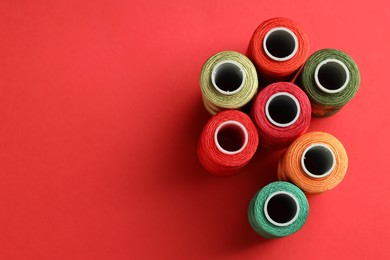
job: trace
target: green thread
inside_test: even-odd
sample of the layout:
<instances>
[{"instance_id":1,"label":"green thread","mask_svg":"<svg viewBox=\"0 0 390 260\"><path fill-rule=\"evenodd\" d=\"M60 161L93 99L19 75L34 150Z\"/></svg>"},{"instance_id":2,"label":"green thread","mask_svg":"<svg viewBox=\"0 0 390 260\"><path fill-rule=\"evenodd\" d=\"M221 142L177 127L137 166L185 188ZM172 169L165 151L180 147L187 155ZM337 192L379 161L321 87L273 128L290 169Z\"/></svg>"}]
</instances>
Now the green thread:
<instances>
[{"instance_id":1,"label":"green thread","mask_svg":"<svg viewBox=\"0 0 390 260\"><path fill-rule=\"evenodd\" d=\"M307 199L304 193L296 186L290 183L281 181L273 182L267 185L258 192L256 194L251 201L248 210L248 218L251 225L256 232L266 238L277 238L287 236L292 234L299 230L304 224L308 215L309 207ZM276 193L289 194L296 198L296 202L290 203L289 204L298 204L298 208L296 208L296 212L289 212L295 214L295 217L289 216L289 221L281 222L281 225L277 225L271 222L267 217L265 213L265 205L268 198ZM281 205L284 209L289 208L285 205ZM294 211L291 207L290 211Z\"/></svg>"},{"instance_id":2,"label":"green thread","mask_svg":"<svg viewBox=\"0 0 390 260\"><path fill-rule=\"evenodd\" d=\"M258 88L258 81L256 69L251 61L243 54L233 51L223 51L214 55L207 60L203 66L200 77L200 83L204 105L208 112L213 115L222 110L227 109L242 109L253 99L257 92ZM220 82L217 82L218 78L213 83L212 79L213 75L213 70L223 62L229 63L225 69L229 66L234 67L238 75L234 76L234 70L230 71L220 72ZM229 84L226 89L221 90L215 87L216 84L224 85ZM236 86L231 86L236 80L237 82ZM240 87L237 86L242 83Z\"/></svg>"},{"instance_id":3,"label":"green thread","mask_svg":"<svg viewBox=\"0 0 390 260\"><path fill-rule=\"evenodd\" d=\"M312 54L307 61L304 66L297 84L300 85L306 93L311 101L313 109L313 115L321 117L329 116L337 112L356 95L360 82L360 74L357 66L353 59L345 53L339 50L333 49L322 49ZM318 65L323 61L326 65L326 60L332 60L332 59L336 60L344 64L348 70L349 76L349 81L345 81L345 87L336 93L328 93L320 89L315 80L315 72ZM335 79L337 82L337 78L331 71L327 74L324 74L323 79L328 82L325 84L335 84ZM336 91L331 89L330 89L330 91ZM334 86L330 86L332 89Z\"/></svg>"}]
</instances>

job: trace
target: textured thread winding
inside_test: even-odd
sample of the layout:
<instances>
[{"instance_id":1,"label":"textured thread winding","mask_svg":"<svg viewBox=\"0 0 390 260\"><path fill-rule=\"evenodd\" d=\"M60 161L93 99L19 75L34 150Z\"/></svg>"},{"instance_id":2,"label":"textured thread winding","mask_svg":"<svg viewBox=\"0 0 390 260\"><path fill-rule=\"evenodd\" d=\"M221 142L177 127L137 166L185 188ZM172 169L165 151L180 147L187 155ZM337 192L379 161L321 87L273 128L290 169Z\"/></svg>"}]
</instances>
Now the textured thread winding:
<instances>
[{"instance_id":1,"label":"textured thread winding","mask_svg":"<svg viewBox=\"0 0 390 260\"><path fill-rule=\"evenodd\" d=\"M290 81L302 66L306 60L308 56L309 47L308 38L306 34L298 24L291 20L286 18L279 17L277 18L273 18L265 21L260 24L255 31L250 41L248 49L248 56L254 63L257 69L259 75L260 85L265 86L271 83L279 81ZM263 47L263 42L266 35L271 29L277 28L278 27L283 27L289 29L296 35L298 42L298 49L294 56L290 59L283 61L277 61L270 58L266 53Z\"/></svg>"},{"instance_id":2,"label":"textured thread winding","mask_svg":"<svg viewBox=\"0 0 390 260\"><path fill-rule=\"evenodd\" d=\"M270 85L263 89L257 96L252 105L251 116L258 129L260 146L267 149L280 149L286 147L297 138L306 132L310 124L311 118L311 109L310 102L307 96L299 87L292 83L286 82L278 82ZM288 93L295 97L299 103L300 107L300 111L298 119L292 124L286 127L282 127L275 125L268 120L266 113L266 104L270 97L277 93Z\"/></svg>"},{"instance_id":3,"label":"textured thread winding","mask_svg":"<svg viewBox=\"0 0 390 260\"><path fill-rule=\"evenodd\" d=\"M323 49L314 53L309 57L302 70L297 83L307 94L312 104L312 110L313 116L321 117L330 116L337 112L348 102L355 96L358 90L360 82L360 74L357 66L353 59L345 53L339 50L333 49ZM350 80L345 89L338 93L327 93L321 90L316 84L314 77L316 66L327 59L335 59L344 63L348 69L350 74Z\"/></svg>"},{"instance_id":4,"label":"textured thread winding","mask_svg":"<svg viewBox=\"0 0 390 260\"><path fill-rule=\"evenodd\" d=\"M290 235L294 233L300 229L304 224L308 216L309 208L308 202L306 196L299 188L294 185L287 182L277 181L278 182L273 182L267 185L258 192L255 195L251 201L248 210L248 216L249 222L254 230L263 237L268 238L278 238ZM299 207L298 217L290 224L286 226L279 226L275 225L268 220L265 215L264 210L264 206L266 201L269 196L276 192L288 192L295 196L297 199Z\"/></svg>"},{"instance_id":5,"label":"textured thread winding","mask_svg":"<svg viewBox=\"0 0 390 260\"><path fill-rule=\"evenodd\" d=\"M318 194L332 189L340 183L346 174L348 166L348 159L346 151L344 147L340 141L330 134L323 132L311 132L305 134L293 142L286 151L279 163L278 168L278 180L289 181L295 184L307 194ZM335 157L335 164L333 169L328 176L320 178L314 178L305 173L301 163L301 159L306 148L314 144L323 144L330 148Z\"/></svg>"},{"instance_id":6,"label":"textured thread winding","mask_svg":"<svg viewBox=\"0 0 390 260\"><path fill-rule=\"evenodd\" d=\"M233 51L223 51L214 55L207 60L203 66L200 76L200 85L202 93L203 102L206 109L211 115L213 115L222 110L227 109L242 109L253 99L258 89L258 79L256 70L252 62L243 54ZM218 92L212 83L211 77L213 69L219 62L231 60L236 62L242 66L245 77L245 81L241 90L234 94L228 95Z\"/></svg>"},{"instance_id":7,"label":"textured thread winding","mask_svg":"<svg viewBox=\"0 0 390 260\"><path fill-rule=\"evenodd\" d=\"M258 134L255 126L249 116L238 110L225 110L213 116L206 124L201 134L198 144L198 156L201 163L206 170L210 173L221 176L226 175L231 175L237 172L247 164L256 152L258 144ZM226 121L235 121L241 124L246 128L248 135L248 141L243 150L235 154L227 154L218 149L217 145L214 138L217 128Z\"/></svg>"}]
</instances>

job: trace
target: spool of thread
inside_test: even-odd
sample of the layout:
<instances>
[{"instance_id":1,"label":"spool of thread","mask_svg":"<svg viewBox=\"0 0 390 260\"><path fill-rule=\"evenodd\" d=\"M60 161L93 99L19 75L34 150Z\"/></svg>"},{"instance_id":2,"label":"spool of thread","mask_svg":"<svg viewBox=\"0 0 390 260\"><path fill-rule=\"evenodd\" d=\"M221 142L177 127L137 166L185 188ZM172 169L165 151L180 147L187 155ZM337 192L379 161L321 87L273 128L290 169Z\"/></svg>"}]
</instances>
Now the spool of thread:
<instances>
[{"instance_id":1,"label":"spool of thread","mask_svg":"<svg viewBox=\"0 0 390 260\"><path fill-rule=\"evenodd\" d=\"M357 66L353 59L345 53L339 50L333 49L323 49L314 53L309 57L302 70L298 81L297 82L307 94L312 104L312 110L313 116L323 117L332 115L337 112L348 102L355 96L358 90L360 82L360 74Z\"/></svg>"},{"instance_id":2,"label":"spool of thread","mask_svg":"<svg viewBox=\"0 0 390 260\"><path fill-rule=\"evenodd\" d=\"M222 176L235 174L248 163L253 156L257 149L258 143L258 134L255 126L248 115L238 110L225 110L213 116L206 124L201 134L198 144L198 156L201 163L206 170L212 174Z\"/></svg>"},{"instance_id":3,"label":"spool of thread","mask_svg":"<svg viewBox=\"0 0 390 260\"><path fill-rule=\"evenodd\" d=\"M258 89L258 81L256 69L251 61L247 57L240 53L232 51L223 51L214 55L207 60L203 66L200 76L200 84L204 106L211 115L213 115L222 110L227 109L243 109L254 97Z\"/></svg>"},{"instance_id":4,"label":"spool of thread","mask_svg":"<svg viewBox=\"0 0 390 260\"><path fill-rule=\"evenodd\" d=\"M248 219L253 229L259 234L266 238L278 238L290 235L299 230L304 224L307 218L309 210L309 207L307 199L305 195L299 188L292 184L287 182L277 181L269 184L256 193L256 194L251 201L248 210Z\"/></svg>"},{"instance_id":5,"label":"spool of thread","mask_svg":"<svg viewBox=\"0 0 390 260\"><path fill-rule=\"evenodd\" d=\"M345 148L339 140L330 134L323 132L311 132L303 135L291 144L280 161L278 167L278 179L291 182L295 184L307 194L316 194L324 192L334 188L341 182L347 172L348 164L348 158Z\"/></svg>"},{"instance_id":6,"label":"spool of thread","mask_svg":"<svg viewBox=\"0 0 390 260\"><path fill-rule=\"evenodd\" d=\"M279 81L291 81L295 75L305 62L308 56L309 45L307 35L299 25L290 19L278 17L280 18L273 18L265 21L258 26L251 39L248 49L248 56L253 62L257 69L261 86L266 86L271 83Z\"/></svg>"},{"instance_id":7,"label":"spool of thread","mask_svg":"<svg viewBox=\"0 0 390 260\"><path fill-rule=\"evenodd\" d=\"M306 132L310 124L311 116L311 107L310 102L307 96L299 87L292 83L288 82L278 82L270 85L265 88L258 94L253 103L251 112L251 116L259 132L259 142L262 147L268 149L279 149L284 148L291 144L294 140Z\"/></svg>"}]
</instances>

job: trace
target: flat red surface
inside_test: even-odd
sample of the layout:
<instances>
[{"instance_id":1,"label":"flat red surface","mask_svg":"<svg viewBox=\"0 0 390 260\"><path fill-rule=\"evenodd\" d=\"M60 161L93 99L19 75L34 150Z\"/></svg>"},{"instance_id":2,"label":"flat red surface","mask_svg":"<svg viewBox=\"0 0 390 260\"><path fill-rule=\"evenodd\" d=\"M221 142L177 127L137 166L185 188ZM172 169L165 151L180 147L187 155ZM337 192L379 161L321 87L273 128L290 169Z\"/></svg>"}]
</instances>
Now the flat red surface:
<instances>
[{"instance_id":1,"label":"flat red surface","mask_svg":"<svg viewBox=\"0 0 390 260\"><path fill-rule=\"evenodd\" d=\"M389 238L390 224L389 109L390 1L260 1L256 0L218 1L174 1L54 0L36 1L2 0L0 4L0 259L294 259L385 259L390 257ZM307 222L297 234L277 240L266 240L256 235L247 222L246 209L255 192L271 181L276 180L276 167L280 153L259 151L245 170L232 177L220 178L209 175L199 165L196 154L196 145L201 129L209 117L202 105L198 80L201 66L210 55L223 50L246 51L252 32L264 20L276 16L289 17L302 25L310 39L310 53L325 47L338 48L350 54L359 65L362 81L358 95L341 112L327 119L313 120L310 130L326 130L340 139L347 149L350 161L349 170L343 182L333 190L309 199L310 213Z\"/></svg>"}]
</instances>

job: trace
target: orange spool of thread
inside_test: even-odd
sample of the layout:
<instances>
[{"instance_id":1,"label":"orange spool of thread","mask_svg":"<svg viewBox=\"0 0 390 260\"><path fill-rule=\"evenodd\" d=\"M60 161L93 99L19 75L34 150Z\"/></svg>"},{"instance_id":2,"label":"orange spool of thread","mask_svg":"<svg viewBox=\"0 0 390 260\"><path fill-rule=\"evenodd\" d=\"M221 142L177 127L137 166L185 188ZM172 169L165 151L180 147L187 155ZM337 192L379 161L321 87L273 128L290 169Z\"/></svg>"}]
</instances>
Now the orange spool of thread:
<instances>
[{"instance_id":1,"label":"orange spool of thread","mask_svg":"<svg viewBox=\"0 0 390 260\"><path fill-rule=\"evenodd\" d=\"M348 164L348 159L346 151L344 147L340 141L332 135L324 132L311 132L303 135L294 141L289 147L280 161L278 167L278 179L292 182L307 194L316 194L324 192L334 188L341 182L347 172Z\"/></svg>"},{"instance_id":2,"label":"orange spool of thread","mask_svg":"<svg viewBox=\"0 0 390 260\"><path fill-rule=\"evenodd\" d=\"M248 56L256 66L259 76L260 85L264 87L271 83L279 81L291 81L305 62L308 56L309 47L308 38L306 34L298 24L291 20L286 18L279 17L267 20L260 24L255 31L251 39L248 49Z\"/></svg>"}]
</instances>

